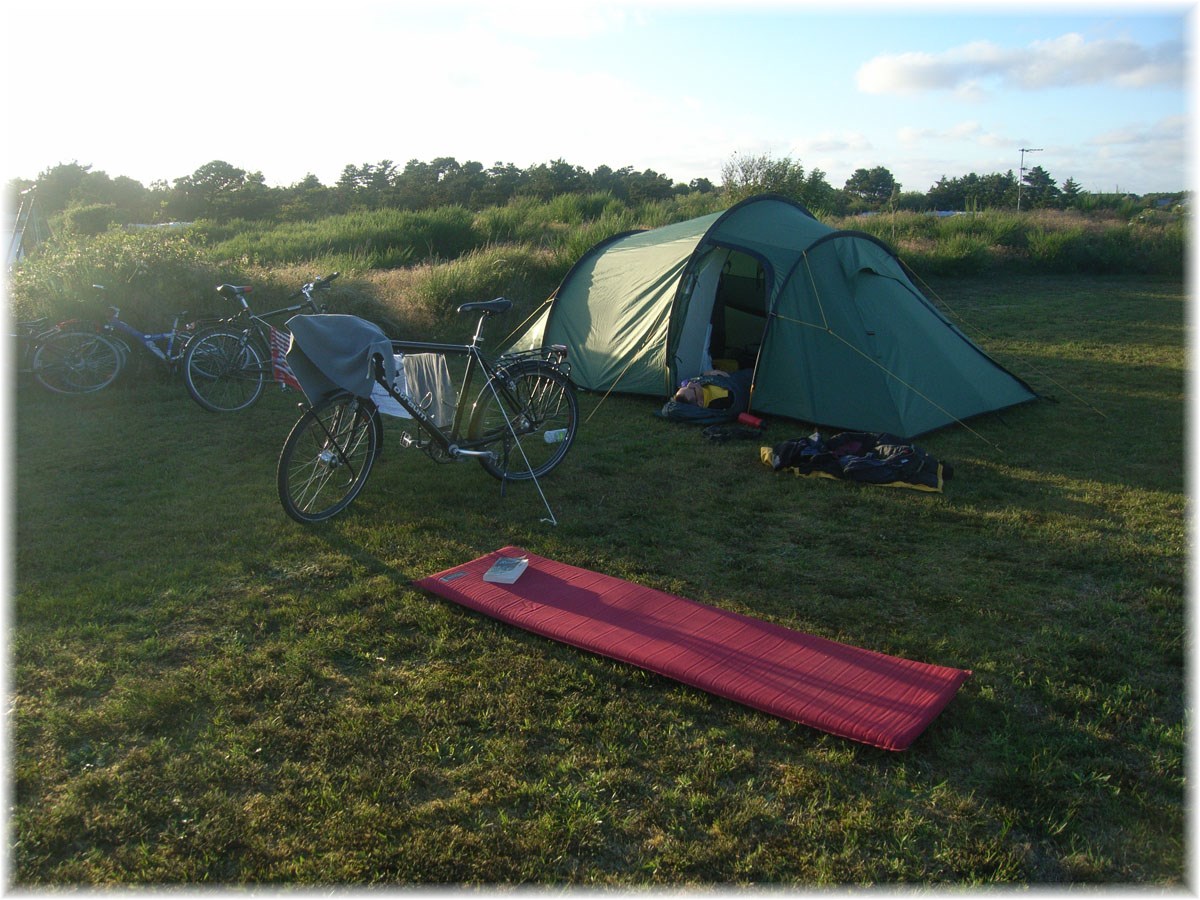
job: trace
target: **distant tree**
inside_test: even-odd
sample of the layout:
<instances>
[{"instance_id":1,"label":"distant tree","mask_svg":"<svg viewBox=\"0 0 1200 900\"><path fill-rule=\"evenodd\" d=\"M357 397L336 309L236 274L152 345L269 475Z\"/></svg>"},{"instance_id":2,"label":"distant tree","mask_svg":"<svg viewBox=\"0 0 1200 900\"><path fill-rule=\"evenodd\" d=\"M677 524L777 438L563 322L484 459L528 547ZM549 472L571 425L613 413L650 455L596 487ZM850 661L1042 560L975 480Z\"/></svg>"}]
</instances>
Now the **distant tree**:
<instances>
[{"instance_id":1,"label":"distant tree","mask_svg":"<svg viewBox=\"0 0 1200 900\"><path fill-rule=\"evenodd\" d=\"M432 164L416 159L410 159L405 165L403 170L394 176L391 181L391 189L388 194L389 204L404 209L417 210L427 208L433 204L437 181L437 171Z\"/></svg>"},{"instance_id":2,"label":"distant tree","mask_svg":"<svg viewBox=\"0 0 1200 900\"><path fill-rule=\"evenodd\" d=\"M202 166L190 175L174 180L171 201L171 209L177 219L208 218L222 220L235 217L236 192L246 185L247 172L222 160L215 160Z\"/></svg>"},{"instance_id":3,"label":"distant tree","mask_svg":"<svg viewBox=\"0 0 1200 900\"><path fill-rule=\"evenodd\" d=\"M298 221L318 219L343 211L339 206L336 191L324 186L314 174L309 173L300 181L285 189L281 202L281 217L287 221Z\"/></svg>"},{"instance_id":4,"label":"distant tree","mask_svg":"<svg viewBox=\"0 0 1200 900\"><path fill-rule=\"evenodd\" d=\"M75 162L65 164L60 164L42 171L36 180L37 201L41 208L43 215L49 216L66 210L74 198L76 192L91 170L91 166L85 166Z\"/></svg>"},{"instance_id":5,"label":"distant tree","mask_svg":"<svg viewBox=\"0 0 1200 900\"><path fill-rule=\"evenodd\" d=\"M266 185L265 177L260 170L248 174L243 184L234 194L226 214L228 218L237 218L256 221L275 219L283 202L284 194L283 190Z\"/></svg>"},{"instance_id":6,"label":"distant tree","mask_svg":"<svg viewBox=\"0 0 1200 900\"><path fill-rule=\"evenodd\" d=\"M1027 172L1022 180L1024 186L1021 193L1021 203L1024 208L1044 208L1058 206L1061 194L1054 179L1050 177L1048 172L1040 166L1035 166Z\"/></svg>"},{"instance_id":7,"label":"distant tree","mask_svg":"<svg viewBox=\"0 0 1200 900\"><path fill-rule=\"evenodd\" d=\"M687 186L689 191L693 193L698 193L705 194L714 192L716 189L715 185L707 178L698 178L690 181Z\"/></svg>"},{"instance_id":8,"label":"distant tree","mask_svg":"<svg viewBox=\"0 0 1200 900\"><path fill-rule=\"evenodd\" d=\"M893 208L898 211L919 212L927 211L930 207L928 195L917 191L898 192L891 201Z\"/></svg>"},{"instance_id":9,"label":"distant tree","mask_svg":"<svg viewBox=\"0 0 1200 900\"><path fill-rule=\"evenodd\" d=\"M668 199L674 194L673 183L669 177L648 169L639 173L633 173L627 178L628 188L628 200L633 203L640 203L648 201Z\"/></svg>"},{"instance_id":10,"label":"distant tree","mask_svg":"<svg viewBox=\"0 0 1200 900\"><path fill-rule=\"evenodd\" d=\"M478 201L481 206L492 205L503 205L517 195L527 180L527 174L512 163L496 162L484 172L485 180L480 192Z\"/></svg>"},{"instance_id":11,"label":"distant tree","mask_svg":"<svg viewBox=\"0 0 1200 900\"><path fill-rule=\"evenodd\" d=\"M627 186L622 176L632 170L627 168L616 172L607 165L601 165L591 172L590 179L592 190L609 193L615 198L622 200L627 199Z\"/></svg>"},{"instance_id":12,"label":"distant tree","mask_svg":"<svg viewBox=\"0 0 1200 900\"><path fill-rule=\"evenodd\" d=\"M981 176L973 172L965 176L950 179L944 176L931 187L927 195L930 207L934 209L963 211L970 210L1012 208L1016 202L1016 181L1011 171L1006 174L992 174Z\"/></svg>"},{"instance_id":13,"label":"distant tree","mask_svg":"<svg viewBox=\"0 0 1200 900\"><path fill-rule=\"evenodd\" d=\"M393 190L396 173L396 165L391 160L385 159L377 163L367 163L345 166L336 185L336 190L343 204L347 207L355 207L373 209L386 205ZM412 165L417 161L413 161L408 164Z\"/></svg>"},{"instance_id":14,"label":"distant tree","mask_svg":"<svg viewBox=\"0 0 1200 900\"><path fill-rule=\"evenodd\" d=\"M147 189L132 179L123 176L113 179L103 172L88 171L77 183L70 194L68 207L101 205L111 207L113 221L127 222L147 222L152 221L156 206Z\"/></svg>"},{"instance_id":15,"label":"distant tree","mask_svg":"<svg viewBox=\"0 0 1200 900\"><path fill-rule=\"evenodd\" d=\"M881 165L870 169L860 168L855 171L846 182L843 189L848 195L861 201L869 208L877 209L890 200L899 190L900 186L890 171Z\"/></svg>"},{"instance_id":16,"label":"distant tree","mask_svg":"<svg viewBox=\"0 0 1200 900\"><path fill-rule=\"evenodd\" d=\"M435 205L459 205L468 208L476 208L487 180L482 164L475 161L467 161L460 164L453 158L439 158L432 163L437 181L434 197Z\"/></svg>"},{"instance_id":17,"label":"distant tree","mask_svg":"<svg viewBox=\"0 0 1200 900\"><path fill-rule=\"evenodd\" d=\"M807 174L802 164L787 157L777 159L767 155L745 156L736 154L722 166L723 189L731 202L737 202L750 196L763 193L777 193L795 200L814 211L828 209L834 202L835 192L825 179L825 173L815 168Z\"/></svg>"},{"instance_id":18,"label":"distant tree","mask_svg":"<svg viewBox=\"0 0 1200 900\"><path fill-rule=\"evenodd\" d=\"M1008 170L1005 174L995 173L980 177L974 186L976 190L969 199L974 199L978 208L992 209L1015 208L1017 180L1012 170Z\"/></svg>"},{"instance_id":19,"label":"distant tree","mask_svg":"<svg viewBox=\"0 0 1200 900\"><path fill-rule=\"evenodd\" d=\"M569 165L564 159L556 159L547 164L540 164L527 170L527 179L520 192L530 194L545 201L557 195L577 192L590 186L589 174L581 167Z\"/></svg>"},{"instance_id":20,"label":"distant tree","mask_svg":"<svg viewBox=\"0 0 1200 900\"><path fill-rule=\"evenodd\" d=\"M962 210L965 204L965 192L960 179L950 179L944 175L927 191L927 197L932 210Z\"/></svg>"},{"instance_id":21,"label":"distant tree","mask_svg":"<svg viewBox=\"0 0 1200 900\"><path fill-rule=\"evenodd\" d=\"M1072 177L1068 177L1061 187L1062 202L1063 208L1077 208L1084 192L1081 186Z\"/></svg>"}]
</instances>

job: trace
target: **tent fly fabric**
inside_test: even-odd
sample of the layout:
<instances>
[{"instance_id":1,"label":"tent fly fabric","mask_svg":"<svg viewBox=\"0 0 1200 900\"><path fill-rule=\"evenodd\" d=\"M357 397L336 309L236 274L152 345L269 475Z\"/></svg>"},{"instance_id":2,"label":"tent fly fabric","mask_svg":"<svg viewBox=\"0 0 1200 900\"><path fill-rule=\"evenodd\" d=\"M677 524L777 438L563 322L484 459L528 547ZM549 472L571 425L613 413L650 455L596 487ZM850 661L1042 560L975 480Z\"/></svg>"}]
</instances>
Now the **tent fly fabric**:
<instances>
[{"instance_id":1,"label":"tent fly fabric","mask_svg":"<svg viewBox=\"0 0 1200 900\"><path fill-rule=\"evenodd\" d=\"M984 353L918 291L889 247L869 234L826 227L799 204L777 195L762 195L744 201L725 211L652 230L617 235L592 247L569 271L545 308L511 349L566 344L575 383L583 389L669 397L680 382L715 367L753 371L751 410L828 427L913 437L975 416L1037 399L1031 388Z\"/></svg>"}]
</instances>

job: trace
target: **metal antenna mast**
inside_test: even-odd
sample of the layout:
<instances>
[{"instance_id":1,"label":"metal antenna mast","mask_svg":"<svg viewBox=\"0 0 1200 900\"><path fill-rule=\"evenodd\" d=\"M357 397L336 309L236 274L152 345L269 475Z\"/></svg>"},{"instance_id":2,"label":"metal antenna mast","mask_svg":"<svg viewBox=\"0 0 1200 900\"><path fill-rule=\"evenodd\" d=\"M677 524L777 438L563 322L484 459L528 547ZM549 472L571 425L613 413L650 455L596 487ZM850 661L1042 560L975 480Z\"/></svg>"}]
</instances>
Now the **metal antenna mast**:
<instances>
[{"instance_id":1,"label":"metal antenna mast","mask_svg":"<svg viewBox=\"0 0 1200 900\"><path fill-rule=\"evenodd\" d=\"M1018 185L1018 194L1017 211L1019 212L1021 208L1021 199L1024 176L1026 170L1024 164L1024 156L1026 153L1041 152L1043 148L1020 148L1021 159L1019 172Z\"/></svg>"}]
</instances>

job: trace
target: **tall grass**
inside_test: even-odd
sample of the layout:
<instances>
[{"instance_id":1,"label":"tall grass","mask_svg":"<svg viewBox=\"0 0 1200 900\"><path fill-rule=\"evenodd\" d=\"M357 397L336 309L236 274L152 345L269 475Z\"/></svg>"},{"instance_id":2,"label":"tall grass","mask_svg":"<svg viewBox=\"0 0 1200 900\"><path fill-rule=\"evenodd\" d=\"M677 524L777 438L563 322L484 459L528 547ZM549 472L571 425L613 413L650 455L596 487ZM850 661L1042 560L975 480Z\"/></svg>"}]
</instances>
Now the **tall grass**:
<instances>
[{"instance_id":1,"label":"tall grass","mask_svg":"<svg viewBox=\"0 0 1200 900\"><path fill-rule=\"evenodd\" d=\"M462 325L454 315L455 309L464 302L502 296L514 301L515 310L507 319L516 321L524 318L535 304L548 296L564 275L569 264L561 254L524 245L502 245L474 251L449 262L416 267L410 271L407 289L402 297L390 296L388 304L396 309L415 309L418 315L433 326L434 332L461 330Z\"/></svg>"},{"instance_id":2,"label":"tall grass","mask_svg":"<svg viewBox=\"0 0 1200 900\"><path fill-rule=\"evenodd\" d=\"M197 312L223 311L211 288L221 281L249 280L279 267L303 267L315 274L336 270L355 276L360 285L381 272L405 272L391 282L405 284L404 297L379 297L368 289L352 298L354 306L390 319L428 320L431 315L453 328L447 312L464 300L504 293L524 308L543 300L575 261L599 241L621 232L657 227L718 211L724 206L719 194L693 194L635 205L618 202L608 193L561 196L545 203L528 197L476 213L454 206L419 212L374 210L279 226L251 222L219 227L202 222L185 234L109 232L97 238L63 236L14 270L11 281L12 307L18 316L79 314L83 302L91 302L91 283L112 283L135 316L173 313L184 307ZM942 218L910 212L831 220L831 227L869 232L893 247L915 272L932 277L1038 273L1182 275L1188 223L1175 217L1141 216L1131 222L1111 216L1037 211L1028 213L986 212Z\"/></svg>"},{"instance_id":3,"label":"tall grass","mask_svg":"<svg viewBox=\"0 0 1200 900\"><path fill-rule=\"evenodd\" d=\"M399 266L430 258L453 258L479 245L480 237L474 226L474 215L462 207L449 206L421 212L387 209L364 211L329 217L318 221L281 224L247 223L236 233L210 245L209 249L214 258L238 260L259 265L279 264L298 260L319 260L325 263L346 263L345 268L383 268ZM206 239L203 231L195 235L202 242Z\"/></svg>"},{"instance_id":4,"label":"tall grass","mask_svg":"<svg viewBox=\"0 0 1200 900\"><path fill-rule=\"evenodd\" d=\"M61 236L11 269L8 284L10 311L17 320L46 316L57 321L70 318L102 319L109 304L120 307L124 318L145 328L183 310L199 314L220 311L222 302L213 289L223 280L237 280L238 269L218 263L180 234L148 231L129 233L113 230L96 237ZM92 286L103 285L106 291L99 293Z\"/></svg>"},{"instance_id":5,"label":"tall grass","mask_svg":"<svg viewBox=\"0 0 1200 900\"><path fill-rule=\"evenodd\" d=\"M1187 223L1176 218L1159 221L1117 219L1110 214L1089 216L1078 213L1040 210L1026 213L991 211L938 218L920 213L895 213L839 220L837 226L865 231L885 241L916 270L931 274L964 275L1005 272L1182 275Z\"/></svg>"}]
</instances>

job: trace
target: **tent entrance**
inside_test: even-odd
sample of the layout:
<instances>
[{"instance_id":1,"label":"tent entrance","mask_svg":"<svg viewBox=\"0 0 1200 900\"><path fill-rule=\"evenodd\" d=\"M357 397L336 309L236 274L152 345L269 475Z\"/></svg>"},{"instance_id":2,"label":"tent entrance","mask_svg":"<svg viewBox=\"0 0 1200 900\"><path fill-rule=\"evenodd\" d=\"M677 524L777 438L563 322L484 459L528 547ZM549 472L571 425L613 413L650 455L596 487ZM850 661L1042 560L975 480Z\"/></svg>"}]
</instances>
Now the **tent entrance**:
<instances>
[{"instance_id":1,"label":"tent entrance","mask_svg":"<svg viewBox=\"0 0 1200 900\"><path fill-rule=\"evenodd\" d=\"M764 268L756 258L744 252L717 247L699 259L686 283L686 288L679 307L682 316L673 357L677 382L716 368L731 370L752 368L759 351L767 321L767 294Z\"/></svg>"}]
</instances>

